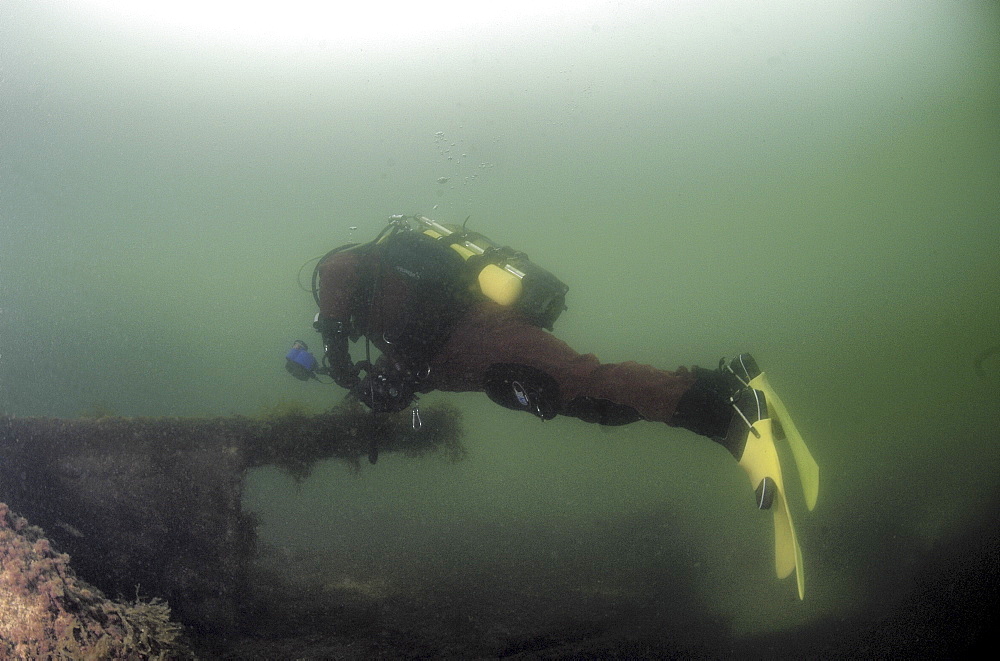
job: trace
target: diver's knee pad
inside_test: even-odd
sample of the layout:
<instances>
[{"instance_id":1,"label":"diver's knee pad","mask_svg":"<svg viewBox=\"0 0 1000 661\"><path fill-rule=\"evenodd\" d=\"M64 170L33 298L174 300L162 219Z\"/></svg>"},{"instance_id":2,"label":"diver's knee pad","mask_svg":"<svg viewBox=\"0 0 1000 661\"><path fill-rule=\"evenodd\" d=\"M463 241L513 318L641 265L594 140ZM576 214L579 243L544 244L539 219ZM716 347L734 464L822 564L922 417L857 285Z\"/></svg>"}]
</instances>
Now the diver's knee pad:
<instances>
[{"instance_id":1,"label":"diver's knee pad","mask_svg":"<svg viewBox=\"0 0 1000 661\"><path fill-rule=\"evenodd\" d=\"M553 419L559 412L559 385L551 376L540 370L524 365L509 363L493 364L487 369L482 388L492 401L509 409L529 412L544 420Z\"/></svg>"}]
</instances>

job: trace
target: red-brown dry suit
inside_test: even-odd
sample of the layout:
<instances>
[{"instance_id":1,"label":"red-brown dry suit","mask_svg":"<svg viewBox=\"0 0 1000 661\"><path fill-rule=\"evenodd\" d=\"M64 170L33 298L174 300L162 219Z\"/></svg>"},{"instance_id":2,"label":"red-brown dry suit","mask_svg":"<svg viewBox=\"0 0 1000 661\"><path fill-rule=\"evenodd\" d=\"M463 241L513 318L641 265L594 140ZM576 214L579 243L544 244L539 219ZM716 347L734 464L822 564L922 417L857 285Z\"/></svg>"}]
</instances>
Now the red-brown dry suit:
<instances>
[{"instance_id":1,"label":"red-brown dry suit","mask_svg":"<svg viewBox=\"0 0 1000 661\"><path fill-rule=\"evenodd\" d=\"M357 334L365 335L378 349L394 360L406 361L409 357L400 353L400 345L434 348L422 361L429 369L419 391L485 392L496 402L513 409L527 410L545 419L560 414L604 424L623 424L642 419L676 425L685 423L674 418L678 402L696 381L698 372L681 367L675 373L635 362L602 364L594 354L580 354L551 333L528 322L517 310L483 299L454 312L423 302L415 307L402 280L389 269L378 267L379 251L350 251L335 253L320 264L320 316L352 323ZM413 328L430 327L435 342L423 346L413 334ZM413 325L415 316L422 314L426 323Z\"/></svg>"}]
</instances>

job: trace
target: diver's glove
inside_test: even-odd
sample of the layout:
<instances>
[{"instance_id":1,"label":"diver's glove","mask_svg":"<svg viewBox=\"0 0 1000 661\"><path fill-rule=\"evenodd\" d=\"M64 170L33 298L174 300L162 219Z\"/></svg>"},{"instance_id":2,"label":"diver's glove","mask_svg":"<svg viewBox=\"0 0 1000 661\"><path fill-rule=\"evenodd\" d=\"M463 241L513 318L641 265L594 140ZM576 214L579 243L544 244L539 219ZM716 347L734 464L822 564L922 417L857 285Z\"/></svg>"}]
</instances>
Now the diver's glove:
<instances>
[{"instance_id":1,"label":"diver's glove","mask_svg":"<svg viewBox=\"0 0 1000 661\"><path fill-rule=\"evenodd\" d=\"M317 315L313 325L320 333L323 340L325 353L325 372L340 386L347 389L353 389L359 382L359 370L354 364L351 358L348 347L350 336L349 325L344 322Z\"/></svg>"}]
</instances>

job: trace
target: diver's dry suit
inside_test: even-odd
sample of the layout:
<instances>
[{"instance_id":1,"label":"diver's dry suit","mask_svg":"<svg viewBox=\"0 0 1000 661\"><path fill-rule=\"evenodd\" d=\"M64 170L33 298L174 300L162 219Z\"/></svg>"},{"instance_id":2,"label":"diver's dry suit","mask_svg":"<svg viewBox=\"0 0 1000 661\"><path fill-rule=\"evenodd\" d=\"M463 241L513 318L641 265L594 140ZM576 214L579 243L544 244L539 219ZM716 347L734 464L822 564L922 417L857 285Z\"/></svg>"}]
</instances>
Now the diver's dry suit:
<instances>
[{"instance_id":1,"label":"diver's dry suit","mask_svg":"<svg viewBox=\"0 0 1000 661\"><path fill-rule=\"evenodd\" d=\"M720 372L682 367L672 372L631 361L603 365L594 354L580 354L547 330L564 307L560 298L539 315L516 305L502 305L479 293L470 278L469 259L464 260L449 246L465 234L457 231L451 240L407 227L367 244L339 249L326 256L317 266L319 313L315 327L323 334L329 372L340 385L353 389L359 400L376 410L397 411L409 406L414 393L436 390L460 392L481 391L503 407L530 412L545 420L562 414L595 423L614 426L646 419L684 427L719 440L726 435L733 411L729 397L737 385ZM348 353L348 339L368 338L384 355L363 383ZM546 272L542 272L563 288L567 288Z\"/></svg>"}]
</instances>

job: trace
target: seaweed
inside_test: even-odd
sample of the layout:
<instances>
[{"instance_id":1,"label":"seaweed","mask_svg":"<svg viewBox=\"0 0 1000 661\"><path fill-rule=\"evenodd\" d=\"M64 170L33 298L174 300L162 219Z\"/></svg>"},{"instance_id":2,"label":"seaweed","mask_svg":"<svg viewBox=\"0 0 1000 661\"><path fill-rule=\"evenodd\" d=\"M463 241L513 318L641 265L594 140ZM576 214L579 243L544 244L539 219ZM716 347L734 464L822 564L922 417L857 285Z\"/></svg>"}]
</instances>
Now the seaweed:
<instances>
[{"instance_id":1,"label":"seaweed","mask_svg":"<svg viewBox=\"0 0 1000 661\"><path fill-rule=\"evenodd\" d=\"M106 598L101 591L78 578L69 564L69 556L56 550L40 528L28 524L27 520L12 513L6 504L0 502L0 658L100 659L193 659L194 655L185 641L181 625L171 620L169 606L162 600L145 601L138 599L130 603L116 603Z\"/></svg>"}]
</instances>

